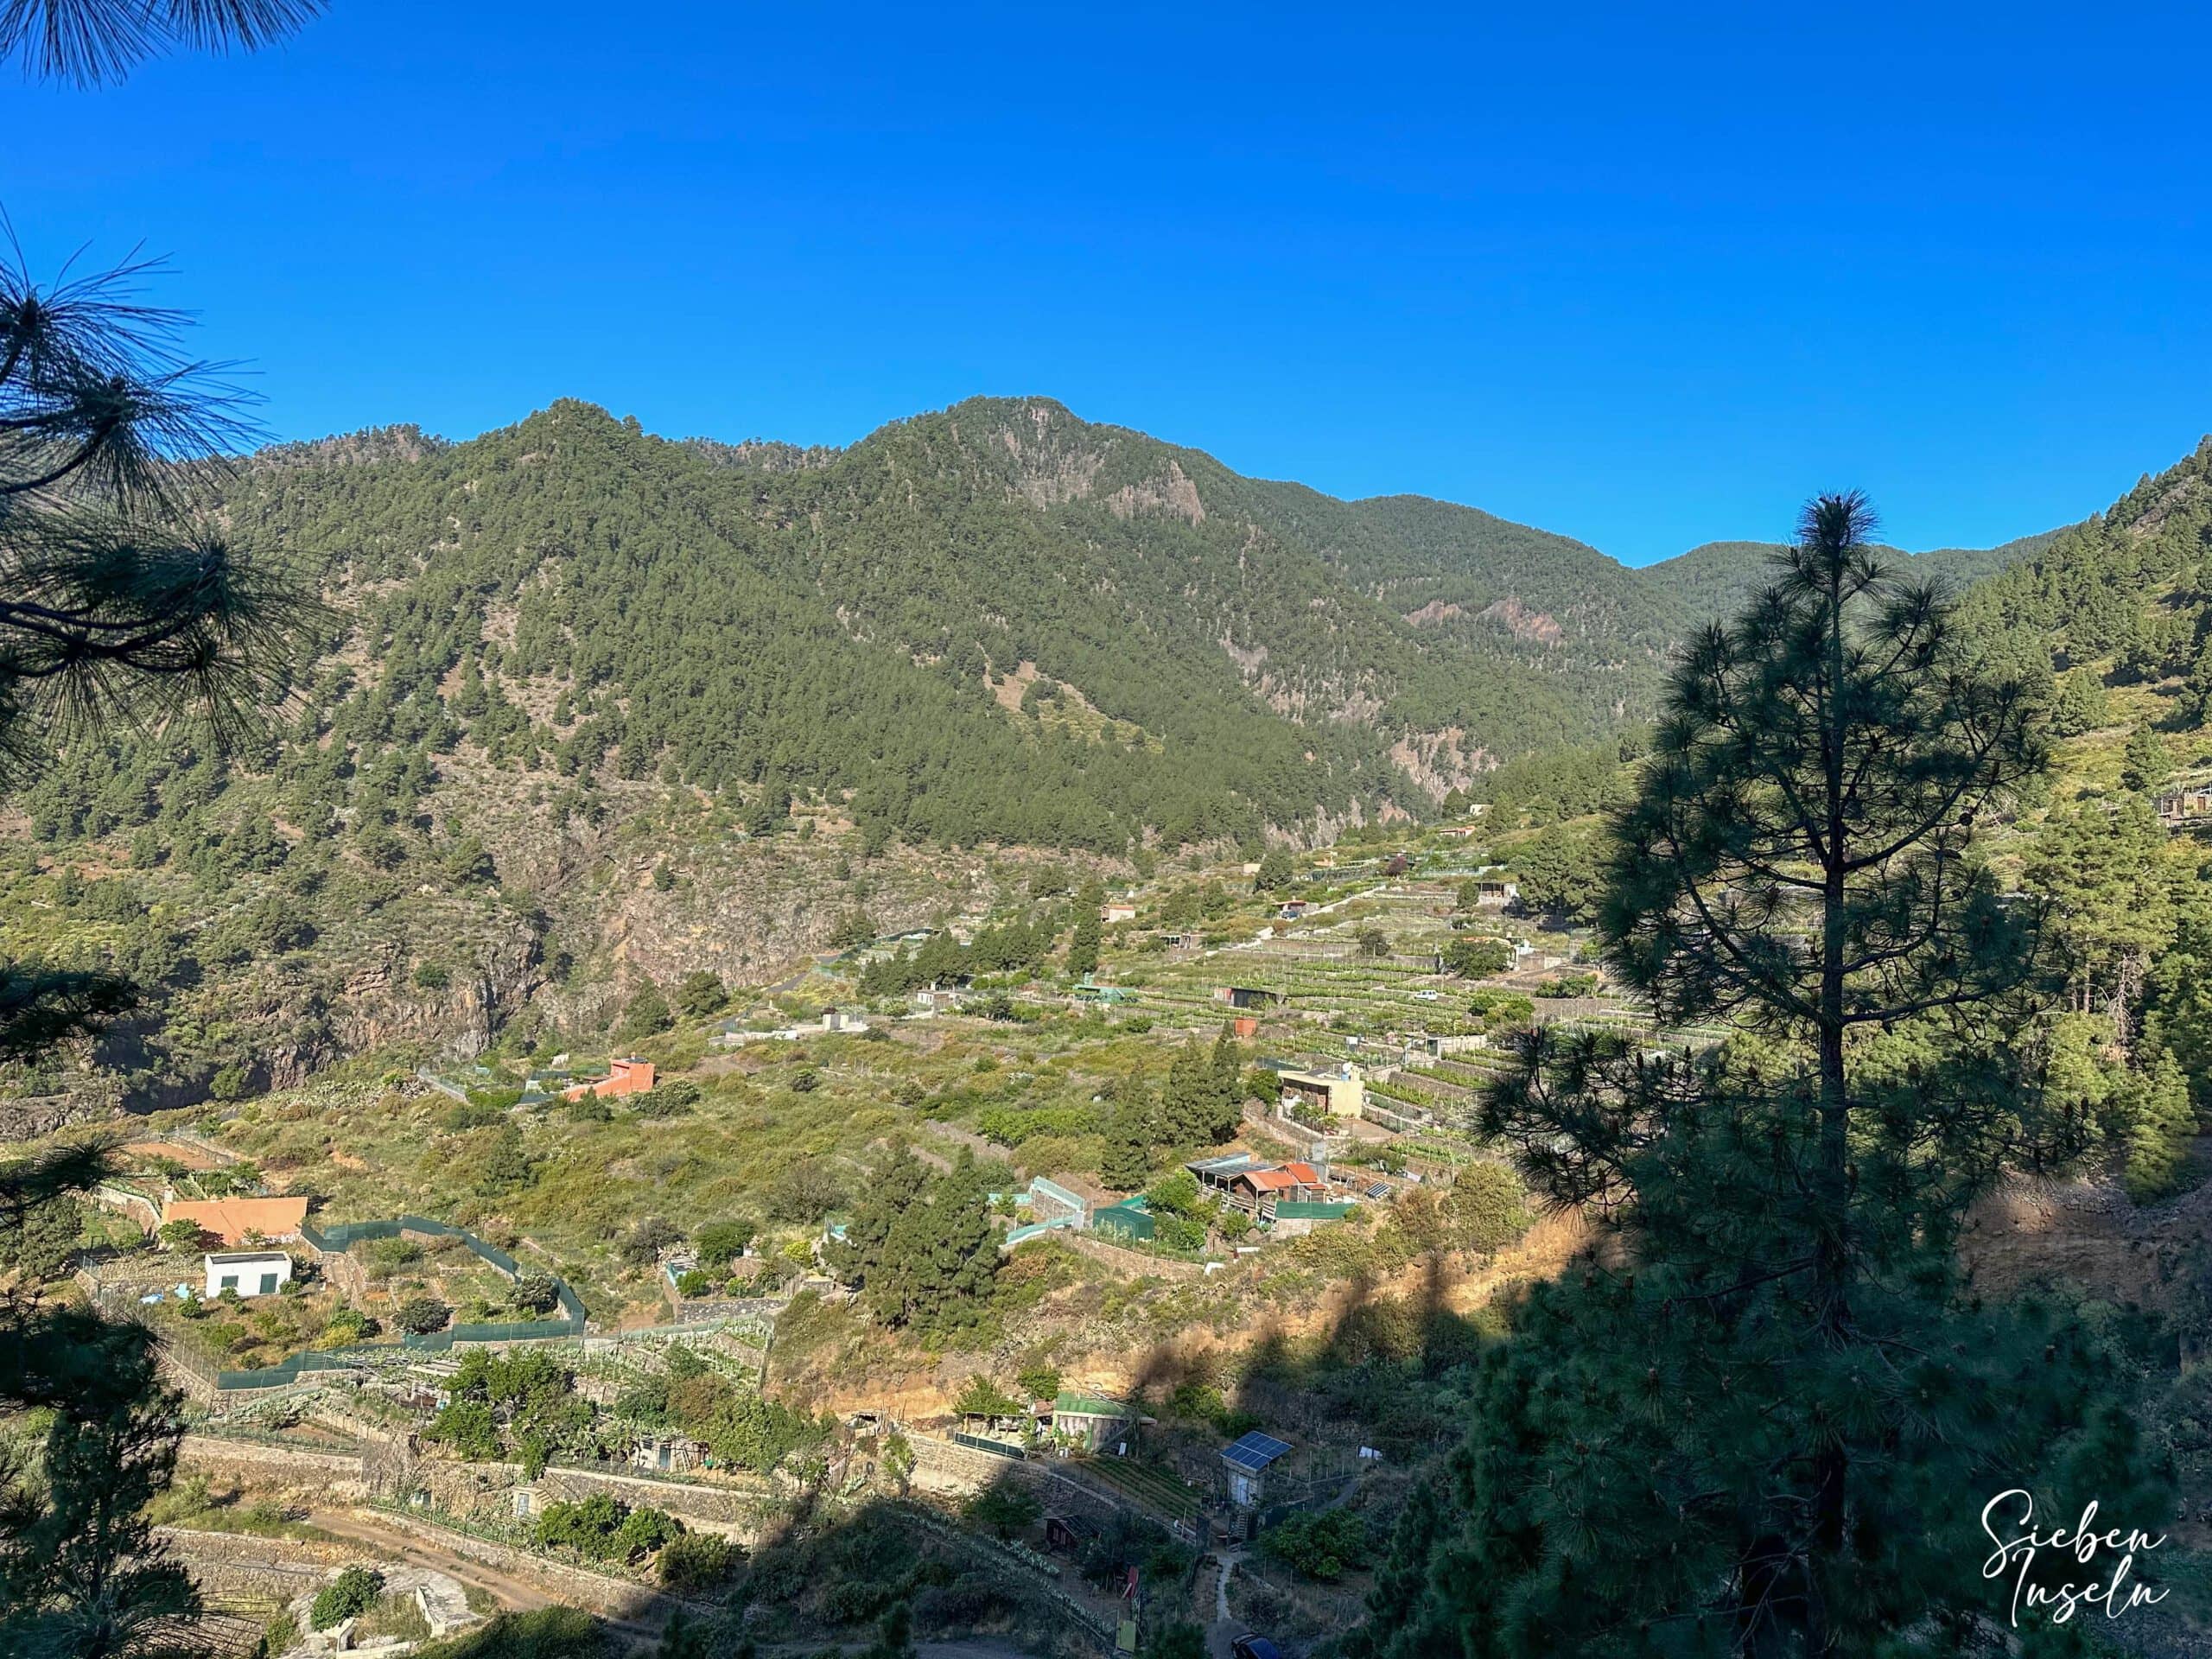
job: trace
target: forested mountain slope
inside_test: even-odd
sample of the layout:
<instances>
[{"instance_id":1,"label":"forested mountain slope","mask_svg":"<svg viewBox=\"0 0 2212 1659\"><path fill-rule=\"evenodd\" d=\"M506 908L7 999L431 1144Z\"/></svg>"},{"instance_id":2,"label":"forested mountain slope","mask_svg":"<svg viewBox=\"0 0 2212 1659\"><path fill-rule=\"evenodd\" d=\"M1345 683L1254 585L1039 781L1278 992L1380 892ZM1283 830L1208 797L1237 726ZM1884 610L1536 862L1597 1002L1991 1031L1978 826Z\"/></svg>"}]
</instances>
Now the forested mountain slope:
<instances>
[{"instance_id":1,"label":"forested mountain slope","mask_svg":"<svg viewBox=\"0 0 2212 1659\"><path fill-rule=\"evenodd\" d=\"M1644 567L1639 574L1665 597L1675 601L1700 622L1732 615L1768 580L1768 566L1782 547L1770 543L1724 541L1704 543L1673 558ZM1939 581L1954 594L2032 556L2065 532L2050 530L1986 549L1945 548L1914 554L1893 548L1886 550L1916 579Z\"/></svg>"},{"instance_id":2,"label":"forested mountain slope","mask_svg":"<svg viewBox=\"0 0 2212 1659\"><path fill-rule=\"evenodd\" d=\"M1325 838L1352 816L1427 806L1450 788L1572 817L1611 786L1617 728L1646 711L1667 651L1693 613L1588 547L1465 509L1405 497L1343 503L1033 401L978 400L888 427L846 451L661 441L577 403L459 445L403 427L264 452L213 500L238 537L320 570L334 610L324 651L267 741L218 758L181 734L99 732L14 794L0 902L0 950L123 969L149 988L149 1014L105 1046L94 1073L15 1080L18 1096L109 1079L134 1099L198 1097L240 1056L254 1077L296 1077L348 1052L480 1044L519 1015L590 1026L634 984L708 966L737 983L768 979L861 918L895 928L1021 901L1024 866L966 851L989 842L1109 860L1190 841L1257 841L1268 825ZM2129 723L2151 722L2184 765L2204 749L2206 451L1974 590L1970 621L2027 661L2057 652L2055 718L2071 732L2062 798L2105 783Z\"/></svg>"},{"instance_id":3,"label":"forested mountain slope","mask_svg":"<svg viewBox=\"0 0 2212 1659\"><path fill-rule=\"evenodd\" d=\"M1171 842L1337 820L1390 803L1414 809L1495 758L1599 734L1642 709L1679 615L1594 550L1460 509L1402 499L1351 504L1239 477L1203 454L1077 419L1053 403L981 399L887 427L843 453L662 442L572 402L463 445L435 446L408 432L291 447L250 469L223 504L241 531L327 572L334 595L361 620L358 672L325 675L311 700L372 743L412 741L429 729L437 699L495 754L578 777L609 756L625 777L660 772L714 791L777 780L843 801L874 834L1121 848L1148 831Z\"/></svg>"}]
</instances>

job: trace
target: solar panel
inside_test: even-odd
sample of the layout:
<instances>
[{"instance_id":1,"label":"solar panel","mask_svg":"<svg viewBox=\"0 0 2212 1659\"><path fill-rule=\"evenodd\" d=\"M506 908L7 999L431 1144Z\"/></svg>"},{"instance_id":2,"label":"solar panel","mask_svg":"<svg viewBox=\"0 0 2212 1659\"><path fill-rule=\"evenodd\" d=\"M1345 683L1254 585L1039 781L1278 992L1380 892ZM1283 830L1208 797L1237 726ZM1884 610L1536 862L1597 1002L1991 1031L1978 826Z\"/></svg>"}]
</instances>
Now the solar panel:
<instances>
[{"instance_id":1,"label":"solar panel","mask_svg":"<svg viewBox=\"0 0 2212 1659\"><path fill-rule=\"evenodd\" d=\"M1291 1450L1289 1444L1255 1430L1244 1435L1224 1451L1223 1458L1233 1465L1256 1474Z\"/></svg>"}]
</instances>

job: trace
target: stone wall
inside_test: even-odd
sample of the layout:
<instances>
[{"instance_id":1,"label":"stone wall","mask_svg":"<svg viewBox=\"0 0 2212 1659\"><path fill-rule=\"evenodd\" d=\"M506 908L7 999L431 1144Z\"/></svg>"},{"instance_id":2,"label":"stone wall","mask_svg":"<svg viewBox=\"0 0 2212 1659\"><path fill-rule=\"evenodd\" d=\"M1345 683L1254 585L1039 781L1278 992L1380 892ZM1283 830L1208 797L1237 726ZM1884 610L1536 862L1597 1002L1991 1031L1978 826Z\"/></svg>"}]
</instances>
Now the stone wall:
<instances>
[{"instance_id":1,"label":"stone wall","mask_svg":"<svg viewBox=\"0 0 2212 1659\"><path fill-rule=\"evenodd\" d=\"M709 1610L647 1586L596 1573L404 1514L379 1513L379 1522L396 1531L416 1536L453 1554L537 1583L563 1601L604 1617L658 1630L678 1611L696 1618Z\"/></svg>"},{"instance_id":2,"label":"stone wall","mask_svg":"<svg viewBox=\"0 0 2212 1659\"><path fill-rule=\"evenodd\" d=\"M1101 1518L1133 1505L1048 1460L1011 1460L910 1431L906 1435L917 1459L911 1486L917 1491L947 1497L964 1497L1009 1479L1026 1484L1050 1512L1084 1514Z\"/></svg>"},{"instance_id":3,"label":"stone wall","mask_svg":"<svg viewBox=\"0 0 2212 1659\"><path fill-rule=\"evenodd\" d=\"M1173 1281L1199 1280L1206 1276L1205 1263L1162 1257L1109 1243L1091 1234L1063 1228L1053 1235L1070 1247L1123 1274L1134 1277L1149 1276Z\"/></svg>"},{"instance_id":4,"label":"stone wall","mask_svg":"<svg viewBox=\"0 0 2212 1659\"><path fill-rule=\"evenodd\" d=\"M365 1459L361 1453L334 1452L187 1433L179 1448L180 1467L231 1476L247 1484L311 1486L335 1499L350 1502L365 1495Z\"/></svg>"},{"instance_id":5,"label":"stone wall","mask_svg":"<svg viewBox=\"0 0 2212 1659\"><path fill-rule=\"evenodd\" d=\"M373 1553L347 1542L264 1537L159 1526L153 1535L211 1602L255 1601L281 1605L320 1588L333 1569L356 1562L374 1564Z\"/></svg>"}]
</instances>

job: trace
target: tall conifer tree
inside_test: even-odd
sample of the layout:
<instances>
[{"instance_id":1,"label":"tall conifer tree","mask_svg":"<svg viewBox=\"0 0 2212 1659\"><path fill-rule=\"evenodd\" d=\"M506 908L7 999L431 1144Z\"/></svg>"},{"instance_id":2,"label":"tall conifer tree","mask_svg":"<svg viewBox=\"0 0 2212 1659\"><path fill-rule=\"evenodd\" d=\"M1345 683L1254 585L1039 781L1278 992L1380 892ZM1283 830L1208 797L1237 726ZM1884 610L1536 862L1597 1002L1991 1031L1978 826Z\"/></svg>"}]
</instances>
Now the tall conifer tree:
<instances>
[{"instance_id":1,"label":"tall conifer tree","mask_svg":"<svg viewBox=\"0 0 2212 1659\"><path fill-rule=\"evenodd\" d=\"M1963 1208L2006 1163L2049 1167L2082 1147L2088 1130L2065 1090L2043 1089L2043 1019L2052 1001L2032 907L2006 900L1974 853L1974 831L2042 762L2019 687L1980 679L1966 664L1936 595L1889 580L1870 546L1872 517L1857 495L1816 499L1773 585L1733 626L1708 631L1680 664L1638 797L1615 823L1599 928L1611 968L1673 1027L1732 1020L1740 1034L1706 1052L1660 1054L1617 1035L1533 1033L1483 1111L1541 1192L1604 1217L1597 1244L1516 1309L1516 1335L1484 1364L1471 1432L1430 1501L1413 1506L1356 1650L1365 1655L1878 1655L1969 1651L2005 1637L2003 1595L1979 1579L1980 1503L2011 1485L2035 1485L2054 1515L2090 1496L2155 1531L2167 1517L2083 1332L2048 1309L1980 1306L1961 1293L1951 1255ZM2018 1631L2031 1647L2072 1632Z\"/></svg>"}]
</instances>

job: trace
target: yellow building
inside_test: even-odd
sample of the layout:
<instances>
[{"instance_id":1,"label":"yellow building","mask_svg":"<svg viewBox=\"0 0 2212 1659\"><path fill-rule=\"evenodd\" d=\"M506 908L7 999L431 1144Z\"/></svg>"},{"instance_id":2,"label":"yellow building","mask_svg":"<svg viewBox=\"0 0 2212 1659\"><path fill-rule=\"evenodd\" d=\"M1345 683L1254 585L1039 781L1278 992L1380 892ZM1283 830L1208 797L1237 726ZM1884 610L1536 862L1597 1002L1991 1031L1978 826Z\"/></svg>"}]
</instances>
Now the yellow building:
<instances>
[{"instance_id":1,"label":"yellow building","mask_svg":"<svg viewBox=\"0 0 2212 1659\"><path fill-rule=\"evenodd\" d=\"M1364 1080L1357 1066L1347 1064L1338 1071L1324 1072L1286 1070L1277 1075L1285 1095L1300 1098L1318 1107L1332 1116L1357 1119L1363 1116Z\"/></svg>"}]
</instances>

